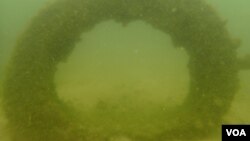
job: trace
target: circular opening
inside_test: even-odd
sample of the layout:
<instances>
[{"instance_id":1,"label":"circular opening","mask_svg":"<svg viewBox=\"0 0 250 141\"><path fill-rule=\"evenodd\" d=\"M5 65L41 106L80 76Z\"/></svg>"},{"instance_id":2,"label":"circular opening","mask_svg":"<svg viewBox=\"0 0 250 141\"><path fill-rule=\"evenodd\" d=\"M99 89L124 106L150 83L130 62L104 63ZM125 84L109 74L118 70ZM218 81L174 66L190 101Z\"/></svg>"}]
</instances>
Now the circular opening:
<instances>
[{"instance_id":1,"label":"circular opening","mask_svg":"<svg viewBox=\"0 0 250 141\"><path fill-rule=\"evenodd\" d=\"M187 65L188 60L188 56L182 48L176 48L172 45L170 37L164 33L155 29L148 24L142 21L133 22L124 27L124 26L113 21L107 21L98 25L91 31L82 35L81 42L77 44L76 48L66 62L62 63L58 66L58 71L55 78L57 90L59 95L63 100L67 101L84 114L84 118L89 117L89 121L84 123L89 123L95 129L99 127L106 130L127 130L131 132L137 132L143 129L147 129L152 135L152 130L145 126L157 124L156 121L160 124L164 122L165 117L158 116L164 114L169 107L175 106L181 104L188 92L189 86L189 77Z\"/></svg>"}]
</instances>

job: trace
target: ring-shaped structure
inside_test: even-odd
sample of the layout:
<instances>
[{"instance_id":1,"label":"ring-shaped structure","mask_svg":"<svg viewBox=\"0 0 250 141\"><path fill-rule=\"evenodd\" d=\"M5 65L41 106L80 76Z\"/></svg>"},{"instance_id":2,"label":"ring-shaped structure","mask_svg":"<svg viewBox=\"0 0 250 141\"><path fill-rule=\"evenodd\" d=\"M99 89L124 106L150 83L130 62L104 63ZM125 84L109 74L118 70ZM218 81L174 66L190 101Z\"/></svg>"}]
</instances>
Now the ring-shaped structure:
<instances>
[{"instance_id":1,"label":"ring-shaped structure","mask_svg":"<svg viewBox=\"0 0 250 141\"><path fill-rule=\"evenodd\" d=\"M30 25L17 42L12 58L10 62L4 85L4 93L5 111L13 134L12 136L14 141L54 141L85 140L84 134L84 130L80 128L73 115L58 97L53 82L57 64L67 58L73 49L75 43L79 40L81 33L91 30L96 24L106 20L112 19L125 24L131 21L138 20L142 20L150 24L157 29L170 35L176 46L183 46L189 55L190 89L183 106L182 116L178 117L177 121L183 123L181 129L175 128L181 133L180 137L186 138L191 131L199 131L200 135L209 133L211 128L220 124L223 116L228 110L238 87L236 57L236 45L225 28L225 24L211 7L201 0L91 0L60 0L41 10L39 14L32 20ZM161 138L166 139L171 137L172 132L166 131Z\"/></svg>"}]
</instances>

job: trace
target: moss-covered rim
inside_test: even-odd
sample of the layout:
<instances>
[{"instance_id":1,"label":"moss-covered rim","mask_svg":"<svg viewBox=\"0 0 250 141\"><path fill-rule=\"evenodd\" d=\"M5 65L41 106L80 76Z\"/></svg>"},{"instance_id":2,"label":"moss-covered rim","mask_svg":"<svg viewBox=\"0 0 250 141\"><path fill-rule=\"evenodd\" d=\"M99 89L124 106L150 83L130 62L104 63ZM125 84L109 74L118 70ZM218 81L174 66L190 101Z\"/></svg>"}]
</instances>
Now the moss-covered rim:
<instances>
[{"instance_id":1,"label":"moss-covered rim","mask_svg":"<svg viewBox=\"0 0 250 141\"><path fill-rule=\"evenodd\" d=\"M142 20L150 24L157 29L169 34L176 46L183 46L186 50L189 56L190 89L187 97L183 105L184 109L176 120L182 124L181 128L176 127L169 131L165 131L155 138L165 140L178 137L183 138L192 138L189 133L194 132L202 136L210 133L213 127L218 127L222 120L223 115L227 112L238 87L236 51L236 45L225 28L225 22L221 20L212 7L208 5L202 0L97 0L59 0L39 12L37 16L33 18L30 25L17 42L12 58L10 62L4 86L4 94L5 110L13 135L13 141L53 141L86 140L85 131L82 129L72 113L68 111L64 103L58 98L53 81L56 70L57 63L65 60L70 54L79 38L82 33L92 29L96 24L106 20L112 19L125 24L131 21L138 20ZM145 136L140 138L148 140Z\"/></svg>"}]
</instances>

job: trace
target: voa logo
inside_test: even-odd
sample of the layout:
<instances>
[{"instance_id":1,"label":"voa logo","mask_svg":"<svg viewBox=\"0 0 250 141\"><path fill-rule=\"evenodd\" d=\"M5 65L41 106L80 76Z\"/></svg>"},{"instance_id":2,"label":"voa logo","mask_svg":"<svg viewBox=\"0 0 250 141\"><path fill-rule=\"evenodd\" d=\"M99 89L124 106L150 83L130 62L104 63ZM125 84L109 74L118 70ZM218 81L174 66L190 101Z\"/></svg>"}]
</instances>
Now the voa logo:
<instances>
[{"instance_id":1,"label":"voa logo","mask_svg":"<svg viewBox=\"0 0 250 141\"><path fill-rule=\"evenodd\" d=\"M226 132L228 136L232 136L230 135L237 136L246 136L246 133L244 129L239 129L241 130L237 129L226 129Z\"/></svg>"}]
</instances>

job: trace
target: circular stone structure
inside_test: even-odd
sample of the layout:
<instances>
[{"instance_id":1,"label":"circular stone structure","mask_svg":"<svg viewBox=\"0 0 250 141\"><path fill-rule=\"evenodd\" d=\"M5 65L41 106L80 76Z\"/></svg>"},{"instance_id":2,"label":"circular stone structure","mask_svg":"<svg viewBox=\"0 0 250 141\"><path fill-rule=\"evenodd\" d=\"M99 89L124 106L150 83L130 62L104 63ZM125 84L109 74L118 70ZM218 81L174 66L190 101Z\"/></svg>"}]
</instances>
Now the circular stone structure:
<instances>
[{"instance_id":1,"label":"circular stone structure","mask_svg":"<svg viewBox=\"0 0 250 141\"><path fill-rule=\"evenodd\" d=\"M189 56L189 61L190 87L186 98L181 107L176 110L174 118L179 124L155 136L154 140L189 139L196 137L202 137L210 134L212 130L219 129L223 117L229 109L235 94L238 88L238 80L237 73L238 71L236 53L237 44L232 39L225 27L225 23L217 14L212 7L207 4L202 0L91 0L59 0L41 10L32 20L29 26L16 43L15 49L8 67L6 78L4 85L4 107L9 123L11 134L13 141L81 141L86 140L87 136L85 129L81 127L74 113L59 98L56 92L54 81L54 77L58 63L66 60L72 51L79 38L82 33L90 30L98 23L111 19L124 24L137 20L141 20L150 24L155 28L165 33L170 35L175 45L184 47ZM134 137L137 140L151 140L146 137Z\"/></svg>"}]
</instances>

